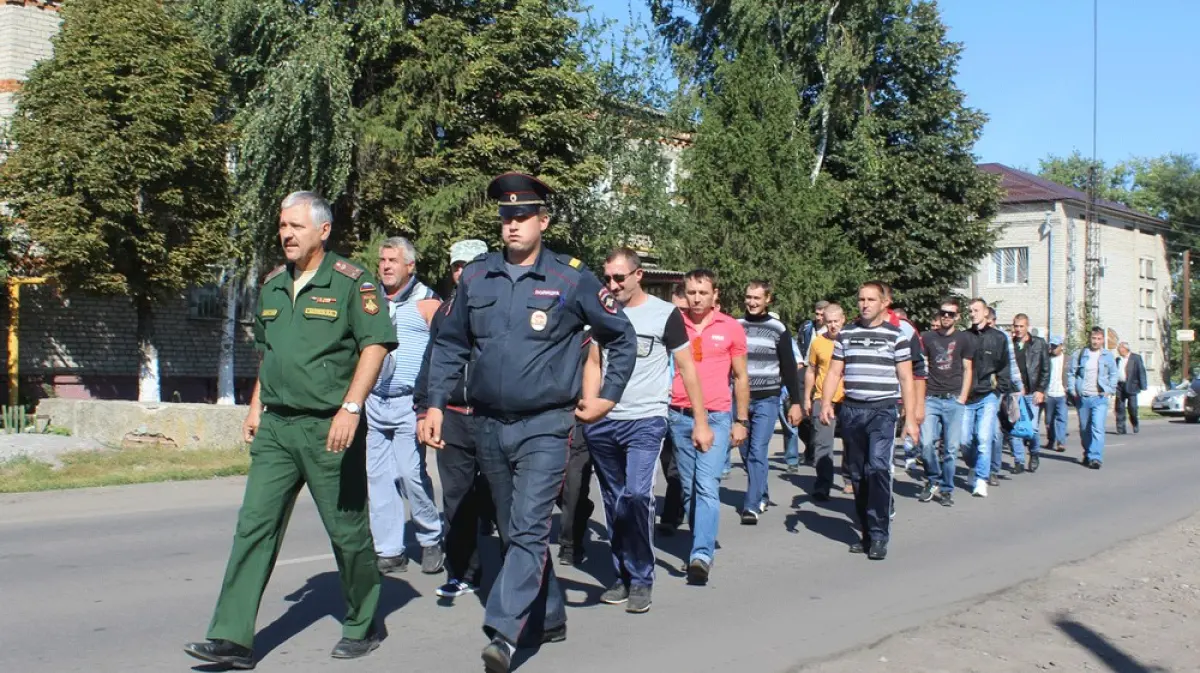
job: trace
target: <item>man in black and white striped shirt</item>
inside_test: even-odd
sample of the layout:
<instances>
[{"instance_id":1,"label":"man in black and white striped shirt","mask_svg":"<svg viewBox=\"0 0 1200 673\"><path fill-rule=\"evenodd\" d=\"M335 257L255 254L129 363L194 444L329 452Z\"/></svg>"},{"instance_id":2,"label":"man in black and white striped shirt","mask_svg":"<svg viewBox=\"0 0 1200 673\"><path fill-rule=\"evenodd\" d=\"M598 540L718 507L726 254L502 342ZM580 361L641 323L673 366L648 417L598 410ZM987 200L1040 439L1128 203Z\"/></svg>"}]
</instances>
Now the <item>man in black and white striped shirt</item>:
<instances>
[{"instance_id":1,"label":"man in black and white striped shirt","mask_svg":"<svg viewBox=\"0 0 1200 673\"><path fill-rule=\"evenodd\" d=\"M836 416L842 435L847 475L854 487L856 510L863 540L849 548L852 553L866 553L872 561L886 558L890 526L889 513L892 495L892 461L896 424L898 419L897 398L901 396L906 410L915 409L911 346L899 328L886 320L886 307L882 283L872 281L861 285L858 296L860 317L838 334L833 359L822 390L822 399L833 399L839 383L844 381L845 396ZM910 412L905 413L904 434L917 444L920 429ZM828 424L834 421L834 405L822 408L820 422Z\"/></svg>"}]
</instances>

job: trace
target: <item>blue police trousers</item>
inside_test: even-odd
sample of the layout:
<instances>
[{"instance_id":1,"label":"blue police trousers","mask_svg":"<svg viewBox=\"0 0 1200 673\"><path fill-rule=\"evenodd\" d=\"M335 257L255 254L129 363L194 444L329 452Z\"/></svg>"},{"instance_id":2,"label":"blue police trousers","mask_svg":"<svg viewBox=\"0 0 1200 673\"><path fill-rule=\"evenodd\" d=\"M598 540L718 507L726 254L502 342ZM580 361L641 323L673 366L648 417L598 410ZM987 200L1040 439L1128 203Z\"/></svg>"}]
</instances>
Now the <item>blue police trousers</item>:
<instances>
[{"instance_id":1,"label":"blue police trousers","mask_svg":"<svg viewBox=\"0 0 1200 673\"><path fill-rule=\"evenodd\" d=\"M875 406L855 404L847 399L841 405L837 415L837 422L841 430L848 477L854 485L856 511L863 541L889 540L890 528L890 511L892 496L892 461L895 443L895 429L899 412L893 400Z\"/></svg>"},{"instance_id":2,"label":"blue police trousers","mask_svg":"<svg viewBox=\"0 0 1200 673\"><path fill-rule=\"evenodd\" d=\"M497 526L506 542L503 563L487 599L484 629L489 638L498 634L514 644L539 644L543 630L564 625L566 621L565 598L549 559L549 540L555 503L565 476L569 441L575 422L573 408L545 412L509 422L483 416L476 416L475 432L480 470L488 480L496 510Z\"/></svg>"},{"instance_id":3,"label":"blue police trousers","mask_svg":"<svg viewBox=\"0 0 1200 673\"><path fill-rule=\"evenodd\" d=\"M667 417L651 417L631 420L603 420L584 427L584 433L591 452L601 490L616 577L631 585L653 585L655 560L652 535L656 500L653 492L657 461L667 430Z\"/></svg>"}]
</instances>

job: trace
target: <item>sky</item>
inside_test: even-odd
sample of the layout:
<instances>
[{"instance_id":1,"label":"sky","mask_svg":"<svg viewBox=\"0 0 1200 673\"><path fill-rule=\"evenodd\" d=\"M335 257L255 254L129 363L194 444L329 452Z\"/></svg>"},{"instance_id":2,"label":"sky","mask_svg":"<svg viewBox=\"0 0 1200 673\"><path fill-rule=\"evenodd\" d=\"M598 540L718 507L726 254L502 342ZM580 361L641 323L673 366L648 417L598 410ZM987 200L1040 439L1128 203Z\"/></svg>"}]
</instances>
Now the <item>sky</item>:
<instances>
[{"instance_id":1,"label":"sky","mask_svg":"<svg viewBox=\"0 0 1200 673\"><path fill-rule=\"evenodd\" d=\"M1036 172L1039 160L1049 155L1068 155L1076 149L1088 156L1092 154L1093 72L1093 0L940 0L939 5L951 39L964 45L956 83L967 94L967 104L988 114L989 120L974 151L981 162L996 162ZM1200 0L1098 0L1099 35L1097 156L1109 164L1135 157L1151 157L1169 153L1200 154L1200 49L1194 35L1200 23ZM624 23L632 15L647 22L646 0L583 0L592 6L593 16L606 16Z\"/></svg>"}]
</instances>

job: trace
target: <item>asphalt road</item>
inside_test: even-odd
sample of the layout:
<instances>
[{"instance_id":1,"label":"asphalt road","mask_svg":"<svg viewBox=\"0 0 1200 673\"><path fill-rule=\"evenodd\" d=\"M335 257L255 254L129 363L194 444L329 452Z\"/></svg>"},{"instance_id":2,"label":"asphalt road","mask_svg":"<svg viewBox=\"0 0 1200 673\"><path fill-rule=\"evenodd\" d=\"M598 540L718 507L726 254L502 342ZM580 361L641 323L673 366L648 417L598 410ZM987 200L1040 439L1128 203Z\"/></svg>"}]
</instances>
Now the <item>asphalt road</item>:
<instances>
[{"instance_id":1,"label":"asphalt road","mask_svg":"<svg viewBox=\"0 0 1200 673\"><path fill-rule=\"evenodd\" d=\"M529 673L556 671L787 671L919 624L987 594L1041 575L1053 566L1089 556L1116 543L1162 527L1200 509L1200 428L1176 422L1146 421L1140 435L1110 436L1105 465L1098 473L1072 463L1078 442L1073 432L1070 453L1048 455L1037 474L1011 477L981 500L959 491L954 509L916 502L917 482L897 474L898 511L888 560L879 563L848 554L850 501L844 496L822 506L810 501L811 469L790 480L774 463L771 478L772 508L757 527L740 527L735 511L745 484L738 471L724 485L720 551L708 587L687 587L677 569L688 551L688 534L659 541L659 571L652 612L637 616L597 602L611 575L603 541L593 541L585 568L561 570L570 605L568 641L518 655L519 670ZM218 480L0 497L0 671L18 673L182 671L199 664L180 651L183 642L203 638L224 569L243 484L241 479ZM480 671L481 600L467 596L451 606L441 605L433 592L443 577L421 575L416 564L405 574L385 580L382 609L389 636L370 658L349 662L331 660L327 653L339 637L341 605L333 562L311 499L302 494L258 619L259 671L429 671Z\"/></svg>"}]
</instances>

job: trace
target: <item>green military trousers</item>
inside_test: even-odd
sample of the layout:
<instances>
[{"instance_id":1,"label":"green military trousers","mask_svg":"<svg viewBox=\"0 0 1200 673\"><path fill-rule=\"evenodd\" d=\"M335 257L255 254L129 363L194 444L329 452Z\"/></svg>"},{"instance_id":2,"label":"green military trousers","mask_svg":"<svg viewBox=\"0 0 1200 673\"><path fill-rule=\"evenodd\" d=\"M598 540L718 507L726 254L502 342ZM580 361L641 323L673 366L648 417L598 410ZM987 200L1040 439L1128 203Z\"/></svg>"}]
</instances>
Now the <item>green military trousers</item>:
<instances>
[{"instance_id":1,"label":"green military trousers","mask_svg":"<svg viewBox=\"0 0 1200 673\"><path fill-rule=\"evenodd\" d=\"M307 484L332 544L347 607L342 636L359 640L367 637L379 603L381 581L374 554L367 504L366 445L366 421L361 421L351 446L342 453L326 452L325 444L332 419L309 416L282 416L266 411L250 449L251 463L228 565L207 638L228 640L248 648L252 647L258 610L265 587L274 567L291 511L301 486Z\"/></svg>"}]
</instances>

